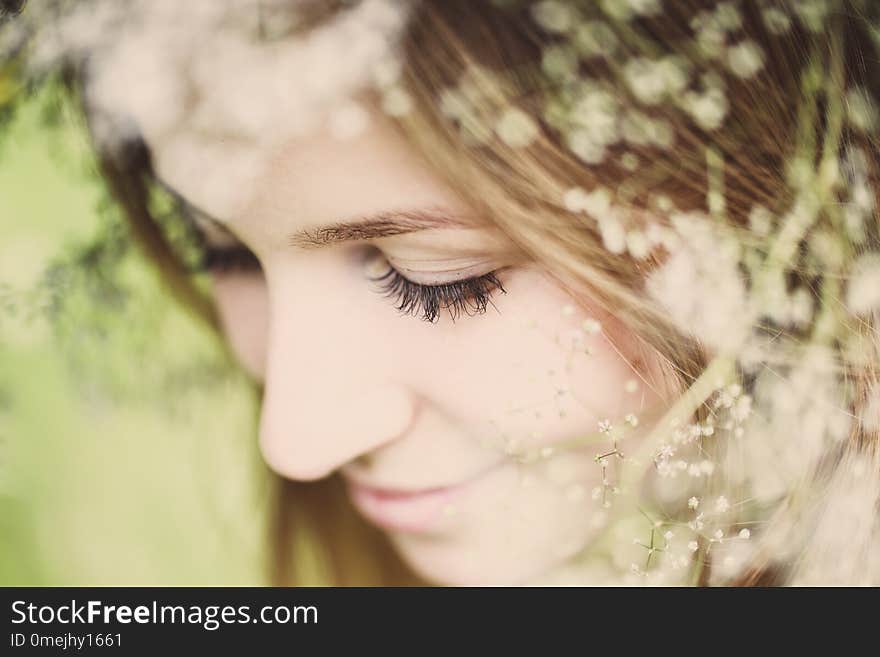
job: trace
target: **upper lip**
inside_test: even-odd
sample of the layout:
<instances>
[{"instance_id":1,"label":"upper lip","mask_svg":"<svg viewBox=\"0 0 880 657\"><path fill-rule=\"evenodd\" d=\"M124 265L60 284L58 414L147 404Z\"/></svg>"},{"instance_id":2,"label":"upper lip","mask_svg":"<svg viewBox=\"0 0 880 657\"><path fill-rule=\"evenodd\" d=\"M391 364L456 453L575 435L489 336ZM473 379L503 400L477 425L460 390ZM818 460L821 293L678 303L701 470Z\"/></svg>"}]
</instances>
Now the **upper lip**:
<instances>
[{"instance_id":1,"label":"upper lip","mask_svg":"<svg viewBox=\"0 0 880 657\"><path fill-rule=\"evenodd\" d=\"M478 478L490 470L494 469L499 464L495 464L490 467L484 469L456 482L420 488L411 488L375 483L367 481L358 476L353 476L349 473L345 473L345 478L350 484L360 488L368 489L372 493L379 496L398 497L413 496L423 494L432 493L454 488L468 483Z\"/></svg>"},{"instance_id":2,"label":"upper lip","mask_svg":"<svg viewBox=\"0 0 880 657\"><path fill-rule=\"evenodd\" d=\"M348 476L347 479L351 485L361 488L367 489L374 494L384 496L409 496L435 492L458 485L454 484L446 486L435 486L417 489L413 488L406 488L370 483L354 477Z\"/></svg>"}]
</instances>

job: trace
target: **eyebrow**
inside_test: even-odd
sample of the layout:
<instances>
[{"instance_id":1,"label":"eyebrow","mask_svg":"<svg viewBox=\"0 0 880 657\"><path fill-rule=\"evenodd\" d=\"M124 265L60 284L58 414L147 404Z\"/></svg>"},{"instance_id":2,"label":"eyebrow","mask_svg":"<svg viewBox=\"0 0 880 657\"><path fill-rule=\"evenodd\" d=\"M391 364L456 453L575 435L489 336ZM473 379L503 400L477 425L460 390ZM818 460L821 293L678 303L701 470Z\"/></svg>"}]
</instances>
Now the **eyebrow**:
<instances>
[{"instance_id":1,"label":"eyebrow","mask_svg":"<svg viewBox=\"0 0 880 657\"><path fill-rule=\"evenodd\" d=\"M312 229L303 229L290 234L287 242L292 246L304 249L313 249L342 242L384 238L426 230L442 228L472 228L473 224L457 213L441 207L434 208L384 211L361 216ZM226 223L217 219L187 199L168 183L156 176L155 181L182 205L186 214L207 221L220 231L233 236Z\"/></svg>"},{"instance_id":2,"label":"eyebrow","mask_svg":"<svg viewBox=\"0 0 880 657\"><path fill-rule=\"evenodd\" d=\"M461 216L441 208L432 209L386 211L331 224L313 229L304 229L291 234L287 240L290 245L305 249L312 249L342 242L375 239L400 235L431 229L472 227L471 223L465 221Z\"/></svg>"}]
</instances>

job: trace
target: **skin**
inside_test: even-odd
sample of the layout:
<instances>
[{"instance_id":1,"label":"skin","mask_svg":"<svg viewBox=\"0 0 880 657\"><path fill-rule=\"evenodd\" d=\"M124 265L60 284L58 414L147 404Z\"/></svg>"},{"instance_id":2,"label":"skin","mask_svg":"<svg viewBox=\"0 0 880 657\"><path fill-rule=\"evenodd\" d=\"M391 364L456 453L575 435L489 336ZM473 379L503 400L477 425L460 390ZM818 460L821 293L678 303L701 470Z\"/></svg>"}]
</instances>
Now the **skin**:
<instances>
[{"instance_id":1,"label":"skin","mask_svg":"<svg viewBox=\"0 0 880 657\"><path fill-rule=\"evenodd\" d=\"M385 531L404 559L424 578L441 584L514 584L548 582L601 533L607 514L592 492L602 487L602 470L593 458L612 445L602 434L587 447L560 450L561 443L596 433L599 422L608 417L618 430L626 413L639 415L661 402L645 381L658 381L656 363L635 360L627 330L583 299L574 299L559 281L518 254L509 241L470 211L380 115L371 112L368 126L356 136L340 139L325 128L254 155L258 173L233 204L213 199L199 171L234 171L234 157L224 160L215 148L192 147L193 136L181 131L151 144L159 177L216 218L259 258L263 273L214 273L214 292L227 336L242 365L266 385L258 436L267 464L284 477L310 482L338 471L351 486L352 502L365 518ZM386 270L389 263L418 284L437 284L496 271L506 293L495 293L486 313L453 319L443 311L436 324L399 313L367 277ZM401 210L441 212L456 221L414 233L307 248L289 243L291 233ZM422 494L415 500L385 501L362 486L411 492L452 486L452 494ZM596 319L603 329L593 334L582 329L585 320ZM179 156L184 140L190 145L185 167ZM229 199L226 189L218 191L215 199Z\"/></svg>"}]
</instances>

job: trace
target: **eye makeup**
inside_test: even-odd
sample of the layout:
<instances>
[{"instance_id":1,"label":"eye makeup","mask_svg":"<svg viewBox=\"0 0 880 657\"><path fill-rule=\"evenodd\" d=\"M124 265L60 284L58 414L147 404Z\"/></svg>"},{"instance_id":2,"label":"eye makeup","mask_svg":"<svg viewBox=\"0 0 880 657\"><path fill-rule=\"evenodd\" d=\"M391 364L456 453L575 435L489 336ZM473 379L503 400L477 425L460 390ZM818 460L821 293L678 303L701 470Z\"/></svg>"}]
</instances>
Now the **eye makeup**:
<instances>
[{"instance_id":1,"label":"eye makeup","mask_svg":"<svg viewBox=\"0 0 880 657\"><path fill-rule=\"evenodd\" d=\"M379 290L386 297L391 299L399 312L406 315L419 316L423 321L434 323L438 320L442 310L446 310L454 321L463 314L469 315L484 314L491 303L494 294L506 292L495 271L478 276L442 283L429 285L417 283L408 279L392 265L385 260L386 269L383 273L368 277L370 281L376 283Z\"/></svg>"}]
</instances>

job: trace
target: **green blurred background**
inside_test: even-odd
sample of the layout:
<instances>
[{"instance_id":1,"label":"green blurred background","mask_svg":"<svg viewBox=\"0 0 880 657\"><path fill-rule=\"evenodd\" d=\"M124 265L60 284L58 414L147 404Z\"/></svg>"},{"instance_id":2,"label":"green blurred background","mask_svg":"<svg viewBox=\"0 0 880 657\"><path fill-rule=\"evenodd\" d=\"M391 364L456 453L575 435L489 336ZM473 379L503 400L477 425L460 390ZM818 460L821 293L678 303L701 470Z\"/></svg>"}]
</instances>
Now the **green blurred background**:
<instances>
[{"instance_id":1,"label":"green blurred background","mask_svg":"<svg viewBox=\"0 0 880 657\"><path fill-rule=\"evenodd\" d=\"M121 254L95 246L120 236L123 225L97 178L83 128L51 86L24 103L0 139L0 585L263 585L264 537L269 497L268 481L256 449L255 431L258 401L252 385L227 360L215 337L167 299L149 265L130 247Z\"/></svg>"}]
</instances>

